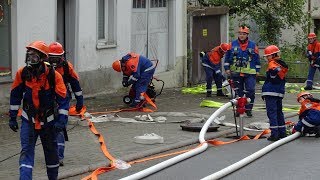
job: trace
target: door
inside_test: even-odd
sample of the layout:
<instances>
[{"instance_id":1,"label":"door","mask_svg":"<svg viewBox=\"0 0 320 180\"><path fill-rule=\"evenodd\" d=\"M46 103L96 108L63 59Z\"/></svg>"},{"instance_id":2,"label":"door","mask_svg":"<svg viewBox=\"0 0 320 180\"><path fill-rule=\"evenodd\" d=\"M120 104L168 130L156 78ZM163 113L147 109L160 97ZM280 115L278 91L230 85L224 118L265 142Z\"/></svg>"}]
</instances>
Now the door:
<instances>
[{"instance_id":1,"label":"door","mask_svg":"<svg viewBox=\"0 0 320 180\"><path fill-rule=\"evenodd\" d=\"M150 59L154 60L155 59L159 60L157 67L156 72L163 72L167 71L168 65L168 5L167 0L133 0L132 21L132 30L131 47L132 51L146 56Z\"/></svg>"},{"instance_id":2,"label":"door","mask_svg":"<svg viewBox=\"0 0 320 180\"><path fill-rule=\"evenodd\" d=\"M77 20L76 13L77 1L69 0L57 0L57 28L56 41L62 44L65 50L65 58L69 61L74 64L76 55L75 49L76 37L76 24Z\"/></svg>"},{"instance_id":3,"label":"door","mask_svg":"<svg viewBox=\"0 0 320 180\"><path fill-rule=\"evenodd\" d=\"M192 59L193 59L192 64L192 82L193 84L197 84L201 82L205 82L205 78L206 76L202 66L199 54L202 51L208 51L210 50L221 43L220 40L220 16L216 15L209 15L207 16L194 16L193 18L192 35L192 54L193 52Z\"/></svg>"},{"instance_id":4,"label":"door","mask_svg":"<svg viewBox=\"0 0 320 180\"><path fill-rule=\"evenodd\" d=\"M11 15L9 1L5 0L0 0L0 58L0 81L7 80L11 79L11 24L10 13Z\"/></svg>"}]
</instances>

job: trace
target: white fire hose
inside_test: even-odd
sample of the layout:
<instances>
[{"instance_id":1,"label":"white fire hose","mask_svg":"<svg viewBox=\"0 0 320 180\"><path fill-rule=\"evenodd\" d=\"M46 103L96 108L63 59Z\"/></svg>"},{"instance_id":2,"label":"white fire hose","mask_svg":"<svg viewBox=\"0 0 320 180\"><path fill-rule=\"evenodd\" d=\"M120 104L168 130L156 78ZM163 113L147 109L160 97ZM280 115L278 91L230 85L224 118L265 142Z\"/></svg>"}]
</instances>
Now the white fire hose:
<instances>
[{"instance_id":1,"label":"white fire hose","mask_svg":"<svg viewBox=\"0 0 320 180\"><path fill-rule=\"evenodd\" d=\"M185 153L184 153L172 158L150 167L146 169L121 179L119 180L127 180L140 179L150 175L163 169L179 162L189 158L195 155L199 154L207 149L208 145L205 140L204 136L213 120L218 117L221 113L233 105L233 104L236 105L237 101L238 100L234 99L229 102L225 104L213 113L206 122L202 128L199 135L199 140L202 144L198 147Z\"/></svg>"},{"instance_id":2,"label":"white fire hose","mask_svg":"<svg viewBox=\"0 0 320 180\"><path fill-rule=\"evenodd\" d=\"M241 160L219 171L201 179L202 180L213 180L221 178L243 167L257 159L276 148L297 138L300 137L301 133L299 132L297 132L287 137L277 141L265 147L260 150Z\"/></svg>"}]
</instances>

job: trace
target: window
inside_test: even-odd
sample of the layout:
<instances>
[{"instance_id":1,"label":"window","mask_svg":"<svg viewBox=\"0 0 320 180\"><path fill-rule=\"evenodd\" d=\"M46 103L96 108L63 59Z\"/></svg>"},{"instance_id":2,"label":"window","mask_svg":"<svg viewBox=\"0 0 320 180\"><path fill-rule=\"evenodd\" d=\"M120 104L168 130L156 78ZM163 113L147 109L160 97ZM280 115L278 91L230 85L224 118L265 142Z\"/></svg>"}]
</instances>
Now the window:
<instances>
[{"instance_id":1,"label":"window","mask_svg":"<svg viewBox=\"0 0 320 180\"><path fill-rule=\"evenodd\" d=\"M146 8L146 0L133 0L133 8Z\"/></svg>"},{"instance_id":2,"label":"window","mask_svg":"<svg viewBox=\"0 0 320 180\"><path fill-rule=\"evenodd\" d=\"M11 32L11 28L10 23L11 25L10 8L10 3L4 0L0 0L0 58L0 82L2 82L7 81L11 79Z\"/></svg>"},{"instance_id":3,"label":"window","mask_svg":"<svg viewBox=\"0 0 320 180\"><path fill-rule=\"evenodd\" d=\"M150 7L153 8L157 8L166 7L166 0L151 0L151 4Z\"/></svg>"},{"instance_id":4,"label":"window","mask_svg":"<svg viewBox=\"0 0 320 180\"><path fill-rule=\"evenodd\" d=\"M117 8L116 4L116 0L98 0L97 3L97 7L98 11L97 16L97 36L98 40L97 47L98 49L116 47L116 8Z\"/></svg>"}]
</instances>

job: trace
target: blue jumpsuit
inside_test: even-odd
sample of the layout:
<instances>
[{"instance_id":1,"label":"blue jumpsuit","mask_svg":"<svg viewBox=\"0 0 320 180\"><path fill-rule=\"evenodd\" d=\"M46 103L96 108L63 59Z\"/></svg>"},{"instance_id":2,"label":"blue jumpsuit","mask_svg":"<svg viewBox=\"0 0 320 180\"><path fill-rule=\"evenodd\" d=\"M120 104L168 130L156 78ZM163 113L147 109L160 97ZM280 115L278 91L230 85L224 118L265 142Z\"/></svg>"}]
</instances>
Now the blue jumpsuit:
<instances>
[{"instance_id":1,"label":"blue jumpsuit","mask_svg":"<svg viewBox=\"0 0 320 180\"><path fill-rule=\"evenodd\" d=\"M16 76L11 88L10 101L10 109L9 111L11 120L16 120L21 101L23 100L23 105L21 118L22 120L20 135L21 145L21 152L19 161L20 169L20 179L25 180L32 179L32 172L34 164L35 146L38 136L40 136L45 156L48 179L53 180L57 179L58 175L59 162L58 157L57 150L56 133L54 125L59 124L60 127L66 125L68 113L68 105L66 97L66 89L61 76L58 72L54 71L54 90L50 88L48 77L49 71L48 67L44 65L44 67L38 79L33 76L31 80L26 81L22 79L24 68L21 68L17 71ZM53 109L53 100L58 104L58 115L55 115ZM38 116L42 116L41 120ZM46 115L41 113L46 112Z\"/></svg>"},{"instance_id":2,"label":"blue jumpsuit","mask_svg":"<svg viewBox=\"0 0 320 180\"><path fill-rule=\"evenodd\" d=\"M307 133L313 130L315 127L320 126L320 103L318 99L317 101L319 102L314 102L308 98L301 103L301 107L299 113L299 120L297 124L296 124L294 128L295 130L300 132Z\"/></svg>"},{"instance_id":3,"label":"blue jumpsuit","mask_svg":"<svg viewBox=\"0 0 320 180\"><path fill-rule=\"evenodd\" d=\"M207 92L211 92L212 90L212 84L213 78L217 87L217 90L222 90L222 83L225 79L226 78L222 75L221 68L221 59L223 56L223 54L219 54L218 49L221 47L217 46L219 47L216 47L209 52L206 53L201 59L202 65L204 68L206 75L206 90Z\"/></svg>"},{"instance_id":4,"label":"blue jumpsuit","mask_svg":"<svg viewBox=\"0 0 320 180\"><path fill-rule=\"evenodd\" d=\"M67 89L67 96L68 104L69 104L72 98L72 96L69 87L69 83L77 101L76 103L76 107L80 107L80 109L83 105L83 95L82 90L80 86L79 77L77 73L75 71L72 64L69 62L65 64L67 66L65 67L63 66L56 68L56 71L60 73L62 76ZM57 134L58 151L59 161L61 162L64 158L65 145L65 141L64 132L62 131ZM67 69L64 68L69 68Z\"/></svg>"},{"instance_id":5,"label":"blue jumpsuit","mask_svg":"<svg viewBox=\"0 0 320 180\"><path fill-rule=\"evenodd\" d=\"M242 98L244 94L251 99L250 103L246 105L246 110L252 110L255 98L256 75L260 70L261 66L260 65L260 61L257 47L255 43L251 41L247 40L243 43L239 42L239 40L236 40L231 43L231 48L226 53L224 66L225 70L231 70L232 75L231 77L234 83L236 95Z\"/></svg>"},{"instance_id":6,"label":"blue jumpsuit","mask_svg":"<svg viewBox=\"0 0 320 180\"><path fill-rule=\"evenodd\" d=\"M284 117L282 109L282 100L284 96L285 92L285 84L286 82L285 77L288 71L288 66L281 60L270 60L268 66L266 74L266 79L262 88L262 97L264 98L266 105L267 115L269 119L271 134L271 136L277 139L282 138L286 136L286 129Z\"/></svg>"},{"instance_id":7,"label":"blue jumpsuit","mask_svg":"<svg viewBox=\"0 0 320 180\"><path fill-rule=\"evenodd\" d=\"M122 57L121 64L123 75L127 81L128 85L132 84L132 87L135 91L135 98L131 106L135 106L141 102L141 93L145 93L147 91L148 85L150 82L153 76L155 71L155 67L153 63L147 58L143 56L134 53L130 53L125 56Z\"/></svg>"},{"instance_id":8,"label":"blue jumpsuit","mask_svg":"<svg viewBox=\"0 0 320 180\"><path fill-rule=\"evenodd\" d=\"M310 63L309 68L308 75L306 83L306 89L307 87L310 91L312 89L313 83L314 75L317 69L320 71L320 44L316 39L313 44L309 44L307 48L307 56Z\"/></svg>"}]
</instances>

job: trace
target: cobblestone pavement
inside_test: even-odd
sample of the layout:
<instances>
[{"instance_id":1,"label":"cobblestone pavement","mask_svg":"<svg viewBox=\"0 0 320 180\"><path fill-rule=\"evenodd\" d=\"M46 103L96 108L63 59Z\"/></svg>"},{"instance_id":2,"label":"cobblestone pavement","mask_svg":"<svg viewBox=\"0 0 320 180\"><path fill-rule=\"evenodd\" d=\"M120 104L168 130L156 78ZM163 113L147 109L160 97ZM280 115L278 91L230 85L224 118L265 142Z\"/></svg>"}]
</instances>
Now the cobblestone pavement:
<instances>
[{"instance_id":1,"label":"cobblestone pavement","mask_svg":"<svg viewBox=\"0 0 320 180\"><path fill-rule=\"evenodd\" d=\"M95 126L105 139L109 152L115 157L120 158L132 154L162 147L166 145L174 144L199 137L197 132L192 132L182 131L178 122L195 117L172 117L168 116L166 123L134 123L112 122L96 123ZM59 169L60 173L71 171L73 169L105 161L109 162L102 153L96 136L92 134L88 127L70 124L68 125L70 141L66 143L65 160L64 159L65 166ZM0 134L1 132L0 147L1 151L0 156L0 160L12 157L4 161L0 162L0 179L18 179L19 176L18 165L20 146L19 137L19 133L15 133L10 130L7 123L8 117L2 114L7 111L8 106L1 106L2 117L0 123ZM157 98L158 112L192 112L206 115L210 115L216 110L213 108L204 108L199 106L200 102L205 99L205 94L199 94L195 95L189 94L182 94L180 88L174 89L165 89L163 93ZM107 94L86 98L85 103L88 108L88 112L93 112L111 110L117 109L123 107L122 97L126 93L120 93L116 94ZM133 137L145 134L146 133L155 133L165 138L163 144L145 145L134 143ZM46 176L43 151L40 144L36 149L35 166L33 170L35 179ZM262 121L267 122L265 110L253 112L254 118L245 118L246 123L257 121ZM295 97L295 94L287 94L284 100L284 105L297 105ZM139 112L123 112L117 114L122 117L133 117L137 115L146 114ZM224 112L227 122L234 122L233 115L231 107L228 111ZM211 100L222 102L229 102L228 98L212 96ZM258 93L256 95L256 104L265 104ZM84 175L67 178L70 179L79 179ZM218 131L229 129L225 127L220 127ZM261 93L260 86L257 86L257 91Z\"/></svg>"}]
</instances>

